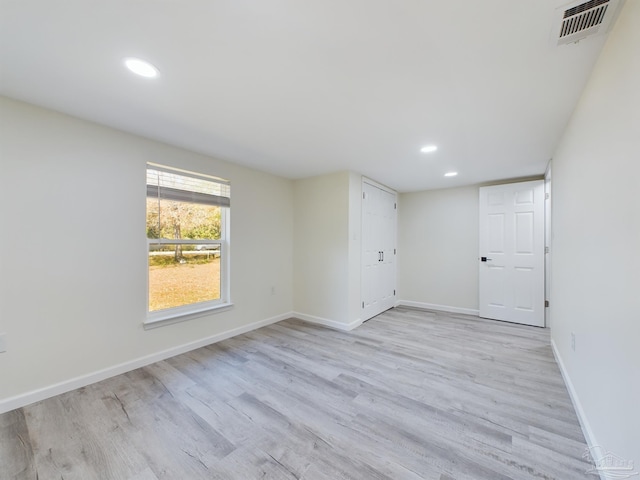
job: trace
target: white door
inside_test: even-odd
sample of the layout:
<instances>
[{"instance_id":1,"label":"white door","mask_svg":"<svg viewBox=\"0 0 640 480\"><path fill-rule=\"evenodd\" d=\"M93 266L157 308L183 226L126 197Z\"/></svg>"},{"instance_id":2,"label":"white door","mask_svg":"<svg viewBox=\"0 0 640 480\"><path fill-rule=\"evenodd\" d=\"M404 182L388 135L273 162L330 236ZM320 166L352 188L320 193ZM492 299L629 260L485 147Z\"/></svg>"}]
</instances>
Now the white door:
<instances>
[{"instance_id":1,"label":"white door","mask_svg":"<svg viewBox=\"0 0 640 480\"><path fill-rule=\"evenodd\" d=\"M550 328L550 315L549 304L551 288L550 282L551 276L551 245L552 241L551 234L551 171L552 166L550 161L545 174L545 245L544 249L545 261L545 326Z\"/></svg>"},{"instance_id":2,"label":"white door","mask_svg":"<svg viewBox=\"0 0 640 480\"><path fill-rule=\"evenodd\" d=\"M480 225L479 312L481 317L544 327L544 181L534 181L480 188Z\"/></svg>"},{"instance_id":3,"label":"white door","mask_svg":"<svg viewBox=\"0 0 640 480\"><path fill-rule=\"evenodd\" d=\"M363 180L362 222L362 321L366 320L394 306L395 302L396 262L396 193L389 191L367 182Z\"/></svg>"}]
</instances>

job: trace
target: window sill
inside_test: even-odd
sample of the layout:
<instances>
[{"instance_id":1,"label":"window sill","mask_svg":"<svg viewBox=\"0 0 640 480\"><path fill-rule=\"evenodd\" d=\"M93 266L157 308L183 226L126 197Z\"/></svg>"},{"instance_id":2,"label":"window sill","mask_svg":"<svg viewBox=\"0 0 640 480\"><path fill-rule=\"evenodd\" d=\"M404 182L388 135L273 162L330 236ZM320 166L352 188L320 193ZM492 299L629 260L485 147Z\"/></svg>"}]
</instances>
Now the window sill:
<instances>
[{"instance_id":1,"label":"window sill","mask_svg":"<svg viewBox=\"0 0 640 480\"><path fill-rule=\"evenodd\" d=\"M180 311L179 308L171 309L164 311L160 311L148 314L147 320L142 323L145 330L153 329L155 328L182 322L197 318L211 314L215 314L227 311L233 308L233 303L217 304L185 309Z\"/></svg>"}]
</instances>

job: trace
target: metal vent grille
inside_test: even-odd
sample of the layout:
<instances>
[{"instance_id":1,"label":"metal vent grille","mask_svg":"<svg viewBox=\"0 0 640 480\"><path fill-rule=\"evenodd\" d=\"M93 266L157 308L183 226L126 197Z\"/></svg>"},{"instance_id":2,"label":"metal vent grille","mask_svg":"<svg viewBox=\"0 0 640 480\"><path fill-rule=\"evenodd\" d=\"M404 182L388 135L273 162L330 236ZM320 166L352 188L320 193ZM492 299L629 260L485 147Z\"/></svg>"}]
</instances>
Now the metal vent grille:
<instances>
[{"instance_id":1,"label":"metal vent grille","mask_svg":"<svg viewBox=\"0 0 640 480\"><path fill-rule=\"evenodd\" d=\"M606 13L609 6L610 0L592 0L576 6L565 11L560 30L559 37L561 40L571 35L599 26L605 18Z\"/></svg>"}]
</instances>

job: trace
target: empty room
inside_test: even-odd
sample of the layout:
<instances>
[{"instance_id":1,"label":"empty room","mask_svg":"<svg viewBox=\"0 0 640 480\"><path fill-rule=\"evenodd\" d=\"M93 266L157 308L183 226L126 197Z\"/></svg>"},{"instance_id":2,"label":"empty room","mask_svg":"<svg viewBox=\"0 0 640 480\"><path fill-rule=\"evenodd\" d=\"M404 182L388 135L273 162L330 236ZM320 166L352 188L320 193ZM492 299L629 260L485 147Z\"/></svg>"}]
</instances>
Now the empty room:
<instances>
[{"instance_id":1,"label":"empty room","mask_svg":"<svg viewBox=\"0 0 640 480\"><path fill-rule=\"evenodd\" d=\"M640 65L640 0L564 0L176 1L0 0L0 480L322 479L553 480L638 478L640 474Z\"/></svg>"}]
</instances>

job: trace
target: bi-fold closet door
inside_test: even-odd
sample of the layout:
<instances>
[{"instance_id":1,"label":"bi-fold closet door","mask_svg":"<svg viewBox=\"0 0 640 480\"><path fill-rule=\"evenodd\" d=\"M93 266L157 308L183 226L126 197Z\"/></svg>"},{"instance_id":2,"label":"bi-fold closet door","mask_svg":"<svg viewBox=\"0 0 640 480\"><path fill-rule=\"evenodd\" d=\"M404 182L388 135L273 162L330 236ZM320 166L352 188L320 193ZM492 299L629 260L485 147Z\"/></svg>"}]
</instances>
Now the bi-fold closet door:
<instances>
[{"instance_id":1,"label":"bi-fold closet door","mask_svg":"<svg viewBox=\"0 0 640 480\"><path fill-rule=\"evenodd\" d=\"M368 179L363 179L362 190L362 318L363 322L394 306L396 299L396 279L397 193Z\"/></svg>"}]
</instances>

